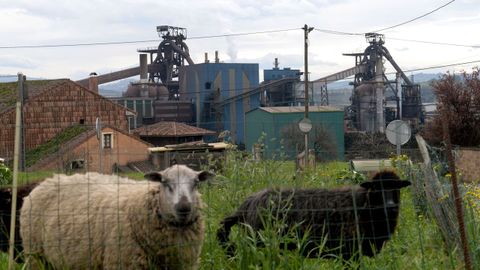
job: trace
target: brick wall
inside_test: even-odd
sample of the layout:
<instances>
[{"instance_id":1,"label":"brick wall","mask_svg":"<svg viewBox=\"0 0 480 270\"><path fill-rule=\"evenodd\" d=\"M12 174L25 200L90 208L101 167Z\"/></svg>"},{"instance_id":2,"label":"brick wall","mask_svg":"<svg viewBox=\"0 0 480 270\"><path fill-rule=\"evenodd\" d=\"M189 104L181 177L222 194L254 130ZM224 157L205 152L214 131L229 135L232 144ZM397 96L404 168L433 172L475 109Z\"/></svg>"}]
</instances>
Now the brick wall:
<instances>
[{"instance_id":1,"label":"brick wall","mask_svg":"<svg viewBox=\"0 0 480 270\"><path fill-rule=\"evenodd\" d=\"M113 168L115 164L124 166L131 162L148 160L149 156L148 148L150 145L138 139L108 127L102 130L103 133L112 133L113 137L113 144L111 149L100 149L99 144L100 142L95 135L89 137L69 151L61 151L62 153L45 163L44 162L38 166L34 166L33 170L43 170L62 171L66 169L72 160L85 160L85 171L94 171L109 174L113 172Z\"/></svg>"}]
</instances>

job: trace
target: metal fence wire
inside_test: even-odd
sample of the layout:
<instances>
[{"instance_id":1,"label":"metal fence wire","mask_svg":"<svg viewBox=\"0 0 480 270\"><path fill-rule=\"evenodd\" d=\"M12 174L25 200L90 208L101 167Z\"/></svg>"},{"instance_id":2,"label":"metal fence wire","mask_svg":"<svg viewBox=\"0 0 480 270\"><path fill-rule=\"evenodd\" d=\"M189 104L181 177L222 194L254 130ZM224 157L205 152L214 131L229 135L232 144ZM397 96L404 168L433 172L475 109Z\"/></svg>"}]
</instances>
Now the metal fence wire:
<instances>
[{"instance_id":1,"label":"metal fence wire","mask_svg":"<svg viewBox=\"0 0 480 270\"><path fill-rule=\"evenodd\" d=\"M352 134L342 135L342 143L335 134L335 123L329 121L319 122L312 132L313 143L312 162L300 167L297 158L302 151L303 135L287 127L280 132L263 132L254 145L234 145L228 135L211 143L191 141L176 137L166 145L156 146L112 121L105 120L100 128L87 119L72 126L64 127L55 122L31 123L22 125L23 141L17 191L18 198L16 214L11 212L13 184L7 168L12 167L13 152L4 150L0 199L0 268L7 268L11 217L16 216L15 261L18 267L36 269L40 264L44 267L72 267L76 269L214 269L339 269L350 268L373 269L457 269L465 266L451 185L451 175L444 157L436 154L435 149L412 138L402 151L403 156L394 155L395 148L379 135ZM475 181L462 180L460 192L465 214L465 226L474 267L480 266L480 253L477 247L479 232L480 190ZM176 164L185 164L198 173L202 171L215 173L215 177L199 183L191 180L190 171L180 171L161 180L146 181L146 173L162 171ZM172 214L193 215L198 209L198 217L192 218L192 223L172 221ZM396 172L385 179L373 179L378 171ZM200 202L191 206L173 204L173 200ZM287 126L292 120L273 119L281 126ZM46 136L42 129L55 130L56 136ZM198 221L201 225L193 231L188 228ZM471 163L478 165L478 159L471 159ZM34 143L37 139L45 141L38 145ZM70 176L77 180L64 182ZM156 233L165 229L166 235ZM197 189L201 197L194 196ZM407 179L412 186L406 187Z\"/></svg>"}]
</instances>

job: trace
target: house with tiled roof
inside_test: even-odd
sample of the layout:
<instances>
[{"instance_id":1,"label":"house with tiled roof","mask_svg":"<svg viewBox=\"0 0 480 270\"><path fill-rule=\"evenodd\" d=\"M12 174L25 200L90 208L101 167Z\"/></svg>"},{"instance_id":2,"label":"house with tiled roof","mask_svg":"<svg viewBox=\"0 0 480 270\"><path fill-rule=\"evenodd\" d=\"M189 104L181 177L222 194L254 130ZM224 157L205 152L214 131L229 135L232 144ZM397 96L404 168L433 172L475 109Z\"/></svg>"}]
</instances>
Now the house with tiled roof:
<instances>
[{"instance_id":1,"label":"house with tiled roof","mask_svg":"<svg viewBox=\"0 0 480 270\"><path fill-rule=\"evenodd\" d=\"M82 132L63 143L59 147L49 150L48 148L43 151L41 160L36 160L33 155L27 157L27 163L33 163L29 170L34 171L43 170L69 172L81 172L94 171L109 174L118 172L122 168L128 167L132 163L149 163L149 149L152 145L125 131L111 126L103 126L100 131L92 127L87 128ZM60 133L55 137L65 137L65 135ZM79 128L78 126L73 128Z\"/></svg>"},{"instance_id":2,"label":"house with tiled roof","mask_svg":"<svg viewBox=\"0 0 480 270\"><path fill-rule=\"evenodd\" d=\"M151 125L146 125L139 128L133 130L133 133L139 136L143 140L148 142L156 146L162 146L174 144L181 144L189 142L202 141L208 136L216 136L216 132L178 122L158 122Z\"/></svg>"},{"instance_id":3,"label":"house with tiled roof","mask_svg":"<svg viewBox=\"0 0 480 270\"><path fill-rule=\"evenodd\" d=\"M24 151L32 150L47 142L63 131L72 126L77 125L84 126L88 128L95 126L97 117L105 125L111 126L122 131L129 132L129 118L134 116L134 112L68 79L60 79L58 80L47 80L25 81L26 89L24 94L23 111L23 142ZM11 83L0 83L0 126L0 157L9 160L13 158L15 122L15 105L18 88L17 82Z\"/></svg>"}]
</instances>

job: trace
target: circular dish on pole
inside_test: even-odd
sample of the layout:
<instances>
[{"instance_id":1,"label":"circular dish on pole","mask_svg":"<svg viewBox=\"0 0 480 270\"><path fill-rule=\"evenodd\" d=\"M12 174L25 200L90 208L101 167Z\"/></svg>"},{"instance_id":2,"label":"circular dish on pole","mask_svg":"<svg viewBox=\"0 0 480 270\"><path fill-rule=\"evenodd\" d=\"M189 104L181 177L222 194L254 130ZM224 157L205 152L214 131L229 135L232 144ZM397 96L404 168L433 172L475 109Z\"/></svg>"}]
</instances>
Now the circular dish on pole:
<instances>
[{"instance_id":1,"label":"circular dish on pole","mask_svg":"<svg viewBox=\"0 0 480 270\"><path fill-rule=\"evenodd\" d=\"M394 145L402 145L408 142L411 136L411 129L409 125L405 122L401 120L394 120L388 124L386 129L385 131L388 141Z\"/></svg>"},{"instance_id":2,"label":"circular dish on pole","mask_svg":"<svg viewBox=\"0 0 480 270\"><path fill-rule=\"evenodd\" d=\"M310 132L312 128L312 124L311 120L307 118L303 118L298 124L299 129L304 133L308 133Z\"/></svg>"}]
</instances>

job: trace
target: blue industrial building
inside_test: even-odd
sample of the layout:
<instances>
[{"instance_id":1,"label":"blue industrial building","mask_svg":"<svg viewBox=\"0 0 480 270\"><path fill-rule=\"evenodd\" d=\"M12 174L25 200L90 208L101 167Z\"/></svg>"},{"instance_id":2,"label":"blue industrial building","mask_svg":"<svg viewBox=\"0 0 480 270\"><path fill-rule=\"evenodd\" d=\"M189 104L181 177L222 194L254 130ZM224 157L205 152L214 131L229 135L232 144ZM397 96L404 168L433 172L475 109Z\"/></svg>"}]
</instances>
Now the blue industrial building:
<instances>
[{"instance_id":1,"label":"blue industrial building","mask_svg":"<svg viewBox=\"0 0 480 270\"><path fill-rule=\"evenodd\" d=\"M274 69L265 69L264 72L264 80L265 82L273 80L277 80L285 78L296 78L300 79L300 74L301 74L300 70L296 69L286 68L282 69L276 68L272 68Z\"/></svg>"},{"instance_id":2,"label":"blue industrial building","mask_svg":"<svg viewBox=\"0 0 480 270\"><path fill-rule=\"evenodd\" d=\"M179 78L179 91L181 99L187 98L191 100L194 105L194 113L197 126L210 130L214 130L218 132L226 131L230 131L230 138L233 143L240 144L245 144L245 134L244 130L245 122L245 113L260 106L260 94L258 91L252 94L259 85L259 64L231 63L217 63L204 63L185 66L181 67ZM237 98L242 95L244 98Z\"/></svg>"},{"instance_id":3,"label":"blue industrial building","mask_svg":"<svg viewBox=\"0 0 480 270\"><path fill-rule=\"evenodd\" d=\"M292 78L300 80L300 75L302 74L299 69L292 69L287 67L283 69L279 69L279 67L278 58L275 58L274 67L271 69L265 69L263 75L264 73L264 81L266 82L274 80L278 80L286 78Z\"/></svg>"}]
</instances>

